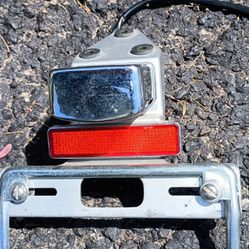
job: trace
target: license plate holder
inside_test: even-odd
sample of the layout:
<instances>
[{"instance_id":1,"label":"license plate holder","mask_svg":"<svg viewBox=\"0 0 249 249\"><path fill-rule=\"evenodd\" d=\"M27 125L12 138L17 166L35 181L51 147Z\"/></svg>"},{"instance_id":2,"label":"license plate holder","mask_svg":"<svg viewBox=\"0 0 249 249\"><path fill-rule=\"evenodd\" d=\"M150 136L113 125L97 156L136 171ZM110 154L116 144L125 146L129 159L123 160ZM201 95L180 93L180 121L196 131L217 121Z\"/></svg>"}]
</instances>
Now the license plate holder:
<instances>
[{"instance_id":1,"label":"license plate holder","mask_svg":"<svg viewBox=\"0 0 249 249\"><path fill-rule=\"evenodd\" d=\"M0 241L0 248L7 249L9 245L9 221L11 217L35 217L50 218L54 217L63 218L154 218L185 219L216 219L220 218L225 219L227 229L227 249L239 249L240 233L240 216L241 212L240 199L240 181L239 170L237 166L229 164L214 164L210 163L206 165L181 164L172 166L170 165L164 165L136 166L132 165L120 166L95 166L67 167L63 166L57 167L15 167L2 170L0 181L1 185ZM144 194L143 202L137 207L120 207L116 208L108 207L88 207L83 205L81 201L80 188L83 179L90 178L118 178L129 177L140 178L143 184ZM217 182L219 186L220 193L216 200L208 200L199 195L188 195L174 196L169 193L169 189L173 187L190 188L188 187L202 188L205 184ZM33 196L30 190L35 188L50 188L56 190L56 194L49 196ZM15 188L18 186L24 187L17 192ZM25 196L25 187L28 192Z\"/></svg>"}]
</instances>

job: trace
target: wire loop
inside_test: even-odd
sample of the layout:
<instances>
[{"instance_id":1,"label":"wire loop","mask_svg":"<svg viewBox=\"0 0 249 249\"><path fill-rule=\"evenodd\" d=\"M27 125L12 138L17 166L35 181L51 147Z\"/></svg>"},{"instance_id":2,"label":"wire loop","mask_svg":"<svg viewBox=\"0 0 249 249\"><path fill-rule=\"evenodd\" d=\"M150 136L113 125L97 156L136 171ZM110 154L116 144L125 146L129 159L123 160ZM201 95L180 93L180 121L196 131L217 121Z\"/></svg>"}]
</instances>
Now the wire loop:
<instances>
[{"instance_id":1,"label":"wire loop","mask_svg":"<svg viewBox=\"0 0 249 249\"><path fill-rule=\"evenodd\" d=\"M138 2L126 10L119 18L112 31L115 32L121 29L124 24L134 15L138 13L139 11L147 9L154 9L172 6L173 5L188 4L193 3L201 5L206 5L204 6L215 8L220 10L223 11L225 10L238 15L242 15L248 17L249 15L249 7L243 6L243 5L226 2L222 0L143 0Z\"/></svg>"}]
</instances>

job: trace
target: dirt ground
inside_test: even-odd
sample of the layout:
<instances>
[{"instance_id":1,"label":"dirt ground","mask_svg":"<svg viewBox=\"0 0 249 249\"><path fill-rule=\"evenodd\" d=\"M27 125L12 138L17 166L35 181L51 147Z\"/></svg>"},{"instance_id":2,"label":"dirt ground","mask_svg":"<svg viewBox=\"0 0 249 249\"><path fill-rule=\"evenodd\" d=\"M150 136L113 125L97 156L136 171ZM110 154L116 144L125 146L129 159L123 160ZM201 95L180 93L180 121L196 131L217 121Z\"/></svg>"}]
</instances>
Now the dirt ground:
<instances>
[{"instance_id":1,"label":"dirt ground","mask_svg":"<svg viewBox=\"0 0 249 249\"><path fill-rule=\"evenodd\" d=\"M192 5L188 5L150 11L143 11L136 15L129 24L139 29L161 48L165 56L166 120L179 122L182 128L183 150L180 156L167 158L171 162L205 162L210 161L236 163L240 165L243 200L243 212L241 226L241 249L249 249L249 90L249 19L231 14ZM110 33L118 15L136 1L128 0L121 1L113 0L90 0L80 7L75 0L46 1L27 0L0 1L0 148L9 143L13 145L11 153L4 159L0 159L0 166L60 164L60 162L48 158L46 135L47 128L56 122L49 117L48 102L48 73L51 68L69 67L74 56ZM20 221L12 220L10 248L72 248L101 249L105 248L136 249L165 249L190 248L194 249L225 248L225 227L223 221L204 221L127 220L104 221L76 220L25 220ZM237 1L249 6L247 0ZM106 202L110 201L107 197Z\"/></svg>"}]
</instances>

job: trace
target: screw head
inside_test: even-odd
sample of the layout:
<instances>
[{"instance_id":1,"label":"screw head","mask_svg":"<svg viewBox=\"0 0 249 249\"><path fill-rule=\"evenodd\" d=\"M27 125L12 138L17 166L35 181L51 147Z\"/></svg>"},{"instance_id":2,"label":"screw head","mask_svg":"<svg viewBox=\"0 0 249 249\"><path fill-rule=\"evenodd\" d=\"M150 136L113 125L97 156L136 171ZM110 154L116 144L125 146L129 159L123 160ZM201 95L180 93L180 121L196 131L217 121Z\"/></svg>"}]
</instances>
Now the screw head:
<instances>
[{"instance_id":1,"label":"screw head","mask_svg":"<svg viewBox=\"0 0 249 249\"><path fill-rule=\"evenodd\" d=\"M205 200L209 202L216 202L220 200L221 195L221 191L217 183L213 182L205 182L200 189L200 196Z\"/></svg>"},{"instance_id":2,"label":"screw head","mask_svg":"<svg viewBox=\"0 0 249 249\"><path fill-rule=\"evenodd\" d=\"M17 182L13 184L10 189L10 193L11 201L16 204L18 204L22 203L27 199L29 192L28 188L24 183L20 182Z\"/></svg>"},{"instance_id":3,"label":"screw head","mask_svg":"<svg viewBox=\"0 0 249 249\"><path fill-rule=\"evenodd\" d=\"M114 36L119 38L123 38L128 37L132 35L134 31L131 27L127 26L126 26L124 27L123 27L115 32Z\"/></svg>"},{"instance_id":4,"label":"screw head","mask_svg":"<svg viewBox=\"0 0 249 249\"><path fill-rule=\"evenodd\" d=\"M132 54L137 55L144 55L149 54L151 53L153 49L153 45L151 44L139 44L141 45L134 46L131 51Z\"/></svg>"},{"instance_id":5,"label":"screw head","mask_svg":"<svg viewBox=\"0 0 249 249\"><path fill-rule=\"evenodd\" d=\"M91 48L89 49L88 49L79 54L79 57L85 59L90 59L95 57L95 55L96 57L99 52L100 54L100 49L96 48Z\"/></svg>"}]
</instances>

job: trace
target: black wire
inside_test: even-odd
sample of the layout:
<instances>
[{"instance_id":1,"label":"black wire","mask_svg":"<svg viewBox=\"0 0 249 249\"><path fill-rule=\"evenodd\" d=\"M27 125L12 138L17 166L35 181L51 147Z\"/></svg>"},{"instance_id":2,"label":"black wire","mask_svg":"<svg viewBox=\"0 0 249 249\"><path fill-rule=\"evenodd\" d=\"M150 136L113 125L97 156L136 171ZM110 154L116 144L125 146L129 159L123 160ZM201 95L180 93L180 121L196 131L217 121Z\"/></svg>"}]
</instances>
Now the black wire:
<instances>
[{"instance_id":1,"label":"black wire","mask_svg":"<svg viewBox=\"0 0 249 249\"><path fill-rule=\"evenodd\" d=\"M249 16L249 7L243 6L243 5L226 2L219 0L143 0L139 2L138 2L125 11L120 17L115 25L113 29L113 31L117 31L118 30L134 15L140 11L146 9L155 9L164 7L168 7L172 5L188 4L193 3L200 4L204 5L208 7L211 7L222 10L222 11L226 10L231 12L232 13L238 14L246 16Z\"/></svg>"}]
</instances>

